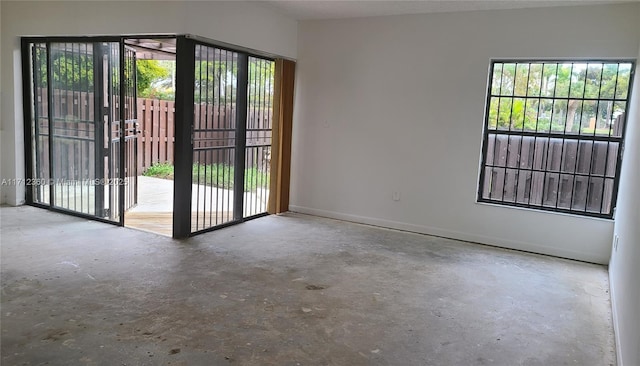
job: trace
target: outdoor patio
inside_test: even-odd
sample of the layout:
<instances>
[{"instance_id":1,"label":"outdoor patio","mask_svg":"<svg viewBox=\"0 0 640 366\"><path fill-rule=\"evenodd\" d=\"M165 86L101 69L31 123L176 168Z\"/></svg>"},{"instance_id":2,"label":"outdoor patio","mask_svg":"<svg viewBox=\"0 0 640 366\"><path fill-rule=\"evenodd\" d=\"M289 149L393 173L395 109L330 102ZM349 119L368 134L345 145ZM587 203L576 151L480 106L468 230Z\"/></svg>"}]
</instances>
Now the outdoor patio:
<instances>
[{"instance_id":1,"label":"outdoor patio","mask_svg":"<svg viewBox=\"0 0 640 366\"><path fill-rule=\"evenodd\" d=\"M138 176L138 204L125 213L125 226L152 232L167 236L172 236L173 206L173 180L142 176ZM192 190L192 231L200 230L213 224L222 224L233 220L234 199L232 190L222 189L210 186L194 184ZM259 188L252 192L244 192L244 216L249 216L266 211L268 202L269 190Z\"/></svg>"}]
</instances>

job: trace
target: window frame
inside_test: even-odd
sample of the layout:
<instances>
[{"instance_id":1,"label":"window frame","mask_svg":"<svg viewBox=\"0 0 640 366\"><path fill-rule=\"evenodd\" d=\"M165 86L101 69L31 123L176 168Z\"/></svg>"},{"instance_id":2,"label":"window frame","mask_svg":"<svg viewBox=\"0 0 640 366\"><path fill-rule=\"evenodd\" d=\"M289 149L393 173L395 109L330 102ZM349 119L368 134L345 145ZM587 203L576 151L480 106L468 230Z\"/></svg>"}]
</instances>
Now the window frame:
<instances>
[{"instance_id":1,"label":"window frame","mask_svg":"<svg viewBox=\"0 0 640 366\"><path fill-rule=\"evenodd\" d=\"M577 58L555 59L491 59L488 71L480 162L477 189L476 202L502 206L523 208L546 212L562 213L572 215L610 219L614 219L625 142L625 138L637 60L632 58L612 59L585 59ZM611 131L608 136L597 135L595 129L593 135L586 135L579 132L575 135L566 131L567 122L563 131L553 131L550 124L549 130L545 132L536 131L512 130L511 126L505 130L499 129L497 120L495 129L489 129L492 97L504 98L510 96L512 104L517 97L526 101L536 99L540 105L543 98L551 101L552 114L556 101L578 99L584 104L584 100L594 100L596 104L611 99L616 103L616 94L611 98L586 98L584 92L581 98L572 98L570 87L567 91L567 97L556 97L554 88L554 96L542 96L541 92L536 96L528 96L529 76L527 76L527 93L524 97L515 94L516 75L514 75L512 95L493 95L494 70L497 64L515 64L516 70L519 64L526 64L530 68L532 64L542 64L542 71L546 64L556 64L559 70L560 64L572 64L572 73L574 64L589 64L592 63L615 64L631 64L628 86L626 93L624 112L620 136L613 136ZM547 139L545 150L548 154L542 161L540 170L535 169L534 157L529 168L522 169L519 155L516 167L510 167L507 160L501 168L506 172L502 186L502 195L500 199L483 197L484 188L487 170L496 167L494 163L487 165L489 141L492 134L494 135L494 154L491 159L496 159L495 150L499 136L506 136L508 151L512 136L521 137L519 144L521 154L525 136L534 137L534 156L537 137ZM605 161L605 170L602 176L602 193L599 212L589 211L589 190L587 186L584 209L573 208L577 182L576 177L586 175L588 186L593 174L591 166L586 174L578 172L578 157L581 141L589 141L593 143L590 158L591 162L596 141L605 141L609 151L611 142L620 143L615 160L615 172L612 178L607 175L607 161ZM563 151L560 156L560 165L556 172L550 166L548 151L552 148L551 139L562 139L561 147L564 151L567 141L576 141L575 169L571 172L563 170L565 162ZM540 171L544 172L541 192L540 203L531 203L532 185L530 184L528 193L525 186L525 194L528 198L528 203L518 202L518 185L520 171L531 171L531 175L525 180L533 180L533 172ZM555 203L551 206L545 204L545 189L550 188L546 185L547 173L557 174L558 180ZM560 187L563 175L570 175L572 183L571 198L569 208L561 207ZM517 171L513 201L505 201L506 174L509 169ZM605 187L607 179L613 179L609 213L602 213L605 206ZM602 89L602 78L598 87L599 93ZM538 112L536 127L540 116Z\"/></svg>"}]
</instances>

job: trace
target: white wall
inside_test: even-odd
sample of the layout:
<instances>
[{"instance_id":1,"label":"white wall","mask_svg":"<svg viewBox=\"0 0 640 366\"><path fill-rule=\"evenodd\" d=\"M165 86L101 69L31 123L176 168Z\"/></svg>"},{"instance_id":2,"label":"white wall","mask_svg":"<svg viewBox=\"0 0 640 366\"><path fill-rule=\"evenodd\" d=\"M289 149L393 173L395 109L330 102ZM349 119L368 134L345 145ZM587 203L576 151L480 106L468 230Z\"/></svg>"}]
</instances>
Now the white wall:
<instances>
[{"instance_id":1,"label":"white wall","mask_svg":"<svg viewBox=\"0 0 640 366\"><path fill-rule=\"evenodd\" d=\"M135 2L90 1L50 2L4 1L0 2L1 12L1 62L0 73L1 106L0 122L1 142L0 179L24 178L23 135L19 37L29 35L107 35L130 34L189 33L290 58L297 58L297 22L271 10L263 4L246 2L220 2L216 1L198 2L145 1ZM2 186L0 190L0 202L14 205L24 202L24 187Z\"/></svg>"},{"instance_id":2,"label":"white wall","mask_svg":"<svg viewBox=\"0 0 640 366\"><path fill-rule=\"evenodd\" d=\"M638 53L640 18L640 4L435 14L324 21L302 21L299 26L297 75L293 138L291 209L296 211L473 241L601 263L608 263L613 226L611 221L475 203L488 67L492 58L523 58L600 57L636 58ZM392 201L392 191L401 191L401 201Z\"/></svg>"},{"instance_id":3,"label":"white wall","mask_svg":"<svg viewBox=\"0 0 640 366\"><path fill-rule=\"evenodd\" d=\"M618 365L623 366L640 365L640 224L640 155L640 66L636 70L632 105L628 121L627 128L617 211L614 230L614 234L618 237L618 245L612 249L612 255L609 269L613 311L614 315L614 327L616 331L616 342L618 349Z\"/></svg>"}]
</instances>

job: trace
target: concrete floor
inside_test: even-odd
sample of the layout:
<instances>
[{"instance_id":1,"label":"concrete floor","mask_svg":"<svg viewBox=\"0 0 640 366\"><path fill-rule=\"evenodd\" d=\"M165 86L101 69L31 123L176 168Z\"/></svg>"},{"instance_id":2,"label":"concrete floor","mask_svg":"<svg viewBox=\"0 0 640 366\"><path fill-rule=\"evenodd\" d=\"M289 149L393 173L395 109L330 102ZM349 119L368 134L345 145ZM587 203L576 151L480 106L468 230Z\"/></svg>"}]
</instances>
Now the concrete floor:
<instances>
[{"instance_id":1,"label":"concrete floor","mask_svg":"<svg viewBox=\"0 0 640 366\"><path fill-rule=\"evenodd\" d=\"M607 274L605 267L431 237L294 214L266 217L183 241L62 215L31 207L1 208L1 365L540 365L609 365L615 363Z\"/></svg>"}]
</instances>

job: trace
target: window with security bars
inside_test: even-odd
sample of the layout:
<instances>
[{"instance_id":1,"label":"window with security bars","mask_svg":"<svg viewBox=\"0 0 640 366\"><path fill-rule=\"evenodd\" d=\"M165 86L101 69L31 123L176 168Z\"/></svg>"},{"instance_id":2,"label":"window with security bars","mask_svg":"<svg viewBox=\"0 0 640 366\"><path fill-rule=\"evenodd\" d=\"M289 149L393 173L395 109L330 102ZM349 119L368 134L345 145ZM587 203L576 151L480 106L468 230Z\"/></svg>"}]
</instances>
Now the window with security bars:
<instances>
[{"instance_id":1,"label":"window with security bars","mask_svg":"<svg viewBox=\"0 0 640 366\"><path fill-rule=\"evenodd\" d=\"M491 66L484 128L482 166L480 173L478 201L599 217L611 218L616 197L629 95L633 77L634 63L629 61L496 61Z\"/></svg>"}]
</instances>

